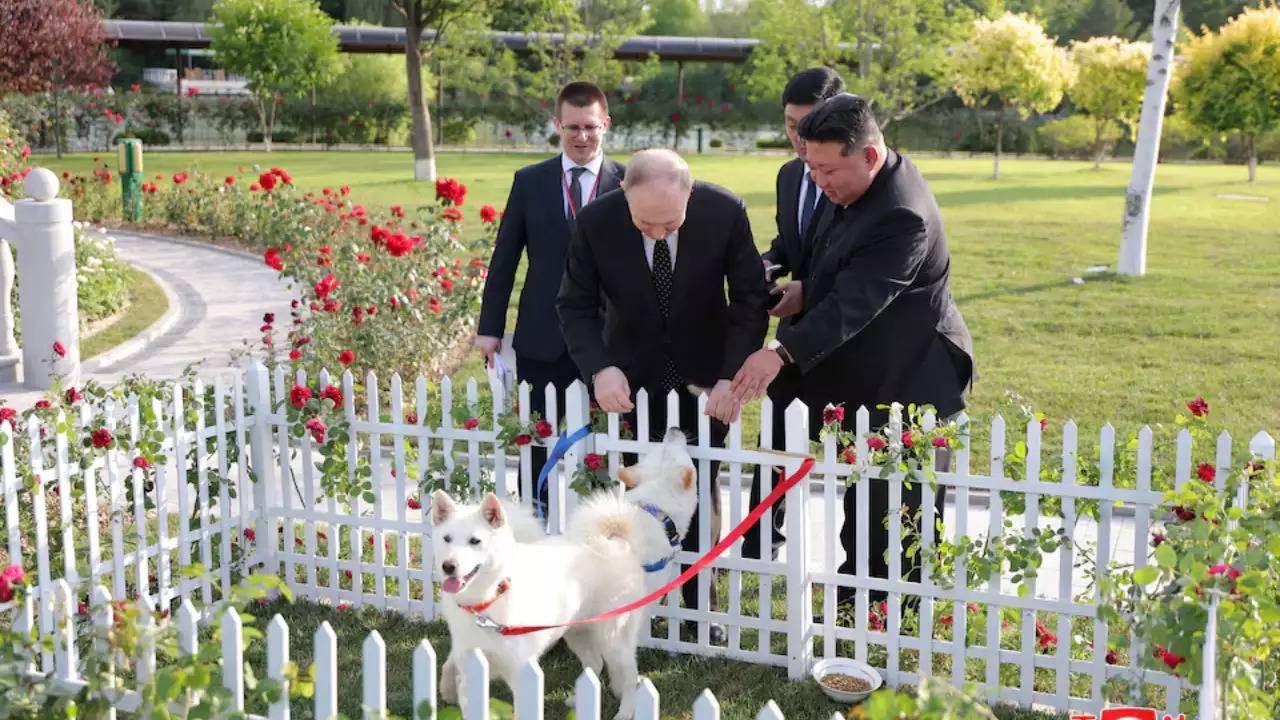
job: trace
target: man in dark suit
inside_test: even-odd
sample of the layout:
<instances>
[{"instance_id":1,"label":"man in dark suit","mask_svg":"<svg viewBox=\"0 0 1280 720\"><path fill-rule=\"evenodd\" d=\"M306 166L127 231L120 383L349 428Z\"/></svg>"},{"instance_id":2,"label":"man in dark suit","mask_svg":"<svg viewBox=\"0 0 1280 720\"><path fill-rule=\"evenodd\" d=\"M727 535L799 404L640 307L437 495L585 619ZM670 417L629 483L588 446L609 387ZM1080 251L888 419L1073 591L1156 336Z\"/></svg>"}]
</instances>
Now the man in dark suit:
<instances>
[{"instance_id":1,"label":"man in dark suit","mask_svg":"<svg viewBox=\"0 0 1280 720\"><path fill-rule=\"evenodd\" d=\"M645 389L649 395L650 440L660 440L668 427L678 427L695 438L698 424L696 392L709 391L706 413L712 417L712 444L722 446L728 423L736 419L741 408L730 392L730 380L745 358L762 344L767 327L767 291L744 205L738 197L718 186L692 181L686 163L670 150L646 150L633 155L620 191L605 195L583 210L579 218L557 304L570 354L584 377L591 379L596 401L607 412L633 413L633 390ZM699 480L711 484L711 543L719 537L717 463L711 463L710 476ZM702 552L697 513L682 547ZM679 417L668 417L665 399L671 390L679 395ZM683 589L685 607L695 607L697 582L689 582ZM723 628L711 628L712 642L723 643Z\"/></svg>"},{"instance_id":2,"label":"man in dark suit","mask_svg":"<svg viewBox=\"0 0 1280 720\"><path fill-rule=\"evenodd\" d=\"M814 180L833 204L815 229L815 244L800 294L776 307L779 314L796 316L765 349L755 352L735 378L735 394L740 400L758 396L785 365L796 365L803 375L803 398L810 408L812 428L821 427L821 412L827 403L846 405L845 428L852 431L856 408L867 406L873 428L887 423L887 413L876 406L896 402L932 405L943 421L961 411L974 370L972 340L949 289L950 256L936 200L914 163L886 147L868 102L846 92L820 103L798 126ZM872 577L888 577L888 533L882 522L889 512L887 483L870 480L869 567ZM840 536L848 557L839 570L853 574L856 536L855 491L845 493L845 523ZM921 504L920 483L903 492L903 503L913 515ZM904 554L902 566L911 580L919 580L920 563ZM851 599L851 593L842 587L841 603ZM937 493L939 511L944 493ZM885 594L873 591L873 601Z\"/></svg>"},{"instance_id":3,"label":"man in dark suit","mask_svg":"<svg viewBox=\"0 0 1280 720\"><path fill-rule=\"evenodd\" d=\"M607 100L600 88L588 82L575 82L564 86L557 99L555 125L560 133L563 152L554 158L517 170L499 229L486 281L475 344L491 365L494 354L500 352L510 297L521 255L527 252L528 266L520 298L514 338L518 378L531 384L530 412L546 414L545 388L552 383L558 392L557 409L564 414L564 390L579 376L562 337L555 306L575 218L586 204L620 186L625 167L603 156L602 140L610 125ZM548 454L544 447L532 448L532 475L537 478Z\"/></svg>"},{"instance_id":4,"label":"man in dark suit","mask_svg":"<svg viewBox=\"0 0 1280 720\"><path fill-rule=\"evenodd\" d=\"M768 281L790 274L798 280L772 290L774 295L784 300L787 293L797 292L806 273L812 240L812 231L828 202L811 178L805 158L805 145L798 133L798 125L817 103L845 90L843 79L832 69L824 66L802 70L790 79L781 96L786 134L797 156L783 165L778 172L776 187L776 234L770 248L762 255ZM783 368L767 389L772 403L772 434L770 445L776 449L784 446L785 411L788 405L800 395L801 374L795 365ZM775 557L783 540L784 504L776 503L772 515L772 530L764 541ZM762 529L765 525L762 520L745 532L742 553L744 557L760 559ZM750 496L751 507L758 504L763 495L760 468L756 467L753 477ZM793 321L794 316L782 318L780 324L785 325ZM779 482L780 473L776 472L771 487Z\"/></svg>"}]
</instances>

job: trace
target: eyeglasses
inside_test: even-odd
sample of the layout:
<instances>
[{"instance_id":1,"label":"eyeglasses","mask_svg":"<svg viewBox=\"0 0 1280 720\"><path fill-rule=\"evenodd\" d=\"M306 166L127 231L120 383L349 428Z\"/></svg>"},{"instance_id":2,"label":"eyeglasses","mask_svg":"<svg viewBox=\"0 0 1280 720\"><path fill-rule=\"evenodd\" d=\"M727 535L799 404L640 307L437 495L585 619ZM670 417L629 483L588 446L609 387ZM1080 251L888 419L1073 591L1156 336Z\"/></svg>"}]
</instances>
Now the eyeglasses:
<instances>
[{"instance_id":1,"label":"eyeglasses","mask_svg":"<svg viewBox=\"0 0 1280 720\"><path fill-rule=\"evenodd\" d=\"M593 136L602 133L605 129L603 125L592 125L580 126L573 123L568 125L562 125L561 128L566 135L576 135Z\"/></svg>"}]
</instances>

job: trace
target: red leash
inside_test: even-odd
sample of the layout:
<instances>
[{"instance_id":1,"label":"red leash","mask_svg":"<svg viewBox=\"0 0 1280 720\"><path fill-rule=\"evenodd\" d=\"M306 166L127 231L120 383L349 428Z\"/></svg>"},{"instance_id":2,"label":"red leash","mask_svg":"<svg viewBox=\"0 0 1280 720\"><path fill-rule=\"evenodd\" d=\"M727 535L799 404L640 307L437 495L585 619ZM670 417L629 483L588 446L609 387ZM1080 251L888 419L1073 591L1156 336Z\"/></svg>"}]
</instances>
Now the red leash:
<instances>
[{"instance_id":1,"label":"red leash","mask_svg":"<svg viewBox=\"0 0 1280 720\"><path fill-rule=\"evenodd\" d=\"M627 613L646 605L684 584L718 557L746 532L764 513L792 487L808 474L815 463L814 458L805 458L797 472L784 480L736 527L706 555L701 558L670 583L646 596L615 609L594 617L557 624L530 626L501 626L484 615L477 616L477 625L496 629L503 635L511 636L531 633L549 629L595 623Z\"/></svg>"}]
</instances>

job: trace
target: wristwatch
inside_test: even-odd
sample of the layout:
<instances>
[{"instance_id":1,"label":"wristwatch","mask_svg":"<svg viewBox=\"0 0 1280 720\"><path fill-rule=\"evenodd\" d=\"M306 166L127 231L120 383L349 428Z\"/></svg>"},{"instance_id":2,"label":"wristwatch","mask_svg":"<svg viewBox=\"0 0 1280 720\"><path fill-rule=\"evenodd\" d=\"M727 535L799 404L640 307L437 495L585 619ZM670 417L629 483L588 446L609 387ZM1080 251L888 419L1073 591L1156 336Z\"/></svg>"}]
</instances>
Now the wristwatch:
<instances>
[{"instance_id":1,"label":"wristwatch","mask_svg":"<svg viewBox=\"0 0 1280 720\"><path fill-rule=\"evenodd\" d=\"M784 365L788 365L793 362L792 358L784 346L776 339L771 339L766 344L765 349L776 352Z\"/></svg>"}]
</instances>

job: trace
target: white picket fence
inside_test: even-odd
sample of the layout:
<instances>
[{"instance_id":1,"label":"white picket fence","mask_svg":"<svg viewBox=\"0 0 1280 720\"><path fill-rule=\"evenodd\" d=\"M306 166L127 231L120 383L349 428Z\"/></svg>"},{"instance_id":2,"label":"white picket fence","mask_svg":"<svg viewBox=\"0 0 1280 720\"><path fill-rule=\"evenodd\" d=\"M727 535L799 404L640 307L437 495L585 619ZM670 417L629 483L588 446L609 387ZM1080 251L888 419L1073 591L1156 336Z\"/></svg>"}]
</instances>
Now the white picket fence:
<instances>
[{"instance_id":1,"label":"white picket fence","mask_svg":"<svg viewBox=\"0 0 1280 720\"><path fill-rule=\"evenodd\" d=\"M529 445L510 458L496 442L501 390L493 407L478 408L479 386L469 380L460 399L447 379L435 386L418 377L408 402L399 376L381 387L371 374L360 389L349 372L340 378L350 436L347 477L357 477L357 451L368 461L371 489L346 507L321 493L318 450L308 434L291 435L286 411L291 386L308 380L254 365L232 379L219 379L192 423L183 403L206 396L200 381L165 405L88 408L66 421L84 429L102 412L111 431L158 439L166 459L149 472L131 466L132 457L112 450L82 468L67 461L67 435L27 427L31 457L14 458L12 442L0 450L9 558L27 567L34 561L38 586L49 593L58 579L82 598L88 588L107 585L113 597L145 596L161 608L220 601L249 568L280 576L296 595L336 604L366 605L434 618L438 613L425 507L410 509L431 457L462 468L474 484L487 474L500 491L533 496ZM676 592L652 614L666 620L666 634L643 636L644 646L784 667L792 679L804 678L816 658L847 654L880 667L888 685L907 685L940 672L961 685L974 661L982 666L983 690L992 700L1094 712L1104 703L1107 681L1120 677L1165 690L1165 711L1177 716L1186 680L1138 667L1144 650L1129 637L1126 666L1105 662L1109 629L1096 619L1096 596L1073 590L1074 542L1062 546L1054 577L1046 573L1026 597L997 573L971 590L966 566L958 562L951 588L934 585L927 563L920 583L904 580L899 556L904 533L897 515L890 513L890 579L870 577L864 532L853 576L837 572L841 498L850 472L860 471L863 480L854 484L860 514L866 514L869 482L887 482L891 507L901 505L904 475L843 463L833 440L826 441L808 478L787 493L785 560L744 558L741 541L712 565L725 580L719 610L709 610L711 572L698 576L698 608L682 608ZM1007 478L1004 468L1011 441L1003 418L992 419L989 448L972 447L967 419L959 418L964 444L938 482L955 501L943 531L953 540L1000 532L1006 517L1001 493L1020 495L1026 507L1016 521L1028 535L1036 528L1062 528L1073 541L1094 542L1100 559L1127 548L1137 566L1143 565L1162 490L1152 488L1152 432L1139 433L1135 477L1117 478L1116 432L1108 424L1100 432L1099 485L1077 483L1077 427L1064 424L1061 483L1040 481L1042 438L1038 422L1025 426L1025 478ZM798 403L788 409L784 439L771 425L767 398L761 413L761 449L744 446L740 424L732 425L723 448L711 447L709 418L702 416L690 451L705 479L710 461L720 461L721 482L700 486L702 507L720 491L726 521L733 527L747 514L747 485L754 465L793 472L810 449L807 410ZM650 442L623 439L621 419L611 415L606 429L573 448L551 480L549 526L560 531L577 498L566 486L586 451L601 453L615 474L624 453L645 452ZM548 418L573 430L589 418L585 391L577 384L562 410L548 392ZM839 585L856 590L852 625L838 624L832 599ZM1175 479L1179 486L1191 478L1192 441L1185 430L1178 440ZM1214 448L1219 489L1232 467L1232 440L1224 434ZM987 617L985 643L967 643L971 602ZM934 540L933 490L925 486L921 529L926 547ZM889 592L881 627L871 627L869 590ZM36 620L44 636L57 632L52 602L39 602ZM857 457L866 459L869 422L865 409L857 411ZM1248 445L1254 457L1275 458L1275 442L1261 432ZM649 438L649 398L640 393L635 437ZM953 639L938 638L935 601L950 609ZM914 631L904 631L904 597L922 597ZM1051 650L1037 646L1037 613L1060 639ZM452 409L474 407L480 427L458 427ZM708 629L713 621L728 628L728 646L711 646ZM1078 501L1100 504L1097 523L1076 517ZM704 512L697 529L703 550L710 548L711 522ZM814 586L823 592L822 623L812 622ZM1041 502L1061 502L1061 519L1041 517ZM19 505L32 507L35 527L19 528ZM1020 622L1005 631L998 620L1004 608L1016 613ZM680 620L697 623L696 640L680 638ZM1208 720L1215 691L1201 692L1201 717ZM1089 638L1076 638L1071 621L1086 618ZM519 408L527 421L530 388L521 385ZM179 571L197 562L206 570L197 577L181 577ZM1001 675L1001 666L1018 669L1015 683ZM54 657L44 657L40 670L55 673ZM950 670L935 670L936 658L950 658ZM970 466L983 453L989 459L984 470ZM1001 647L1010 634L1017 635L1017 647ZM441 419L428 426L433 406ZM44 477L28 486L18 479Z\"/></svg>"}]
</instances>

